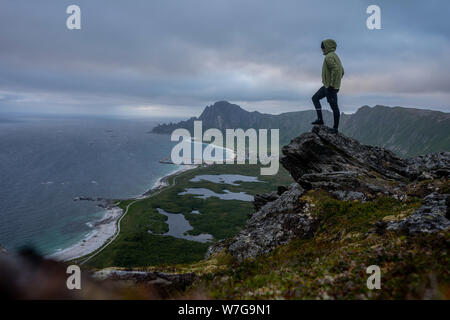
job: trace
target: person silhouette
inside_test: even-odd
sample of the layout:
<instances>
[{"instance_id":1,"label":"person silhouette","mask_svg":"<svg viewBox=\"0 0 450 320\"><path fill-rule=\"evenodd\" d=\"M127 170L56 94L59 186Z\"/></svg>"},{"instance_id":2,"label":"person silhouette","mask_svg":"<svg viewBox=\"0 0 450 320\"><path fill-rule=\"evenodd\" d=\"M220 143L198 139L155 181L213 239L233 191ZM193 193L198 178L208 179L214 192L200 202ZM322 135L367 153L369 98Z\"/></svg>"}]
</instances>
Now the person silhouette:
<instances>
[{"instance_id":1,"label":"person silhouette","mask_svg":"<svg viewBox=\"0 0 450 320\"><path fill-rule=\"evenodd\" d=\"M322 80L323 86L311 97L317 113L317 120L311 123L314 125L323 125L324 123L322 115L322 109L320 100L326 97L329 104L333 112L334 120L333 131L337 133L338 131L340 114L337 95L341 84L341 80L344 74L344 69L338 56L335 52L337 45L333 39L328 39L321 42L322 51L325 56L322 68Z\"/></svg>"}]
</instances>

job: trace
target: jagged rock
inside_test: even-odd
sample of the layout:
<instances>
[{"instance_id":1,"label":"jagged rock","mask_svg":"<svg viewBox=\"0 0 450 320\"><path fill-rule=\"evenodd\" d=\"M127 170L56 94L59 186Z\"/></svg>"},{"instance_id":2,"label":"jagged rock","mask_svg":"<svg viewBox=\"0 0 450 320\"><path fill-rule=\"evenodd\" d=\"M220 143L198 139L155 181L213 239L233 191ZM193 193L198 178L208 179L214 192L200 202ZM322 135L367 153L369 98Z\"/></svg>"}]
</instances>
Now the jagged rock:
<instances>
[{"instance_id":1,"label":"jagged rock","mask_svg":"<svg viewBox=\"0 0 450 320\"><path fill-rule=\"evenodd\" d=\"M287 243L293 238L298 237L307 238L312 236L317 227L317 219L311 215L309 204L299 200L305 191L299 184L293 183L288 190L281 194L276 200L267 203L249 219L245 228L232 239L228 241L223 241L209 249L207 255L208 256L225 248L239 261L249 258L252 258L270 251L279 245Z\"/></svg>"},{"instance_id":2,"label":"jagged rock","mask_svg":"<svg viewBox=\"0 0 450 320\"><path fill-rule=\"evenodd\" d=\"M256 194L254 197L253 205L254 205L256 211L257 211L263 206L267 203L275 200L281 195L288 190L288 187L284 186L278 186L276 192L274 191L270 193L262 194Z\"/></svg>"},{"instance_id":3,"label":"jagged rock","mask_svg":"<svg viewBox=\"0 0 450 320\"><path fill-rule=\"evenodd\" d=\"M152 285L160 289L170 289L183 290L193 282L195 278L195 274L191 273L171 274L162 272L144 271L133 271L110 269L104 269L94 273L93 278L100 280L109 280L129 282L140 284L144 283Z\"/></svg>"},{"instance_id":4,"label":"jagged rock","mask_svg":"<svg viewBox=\"0 0 450 320\"><path fill-rule=\"evenodd\" d=\"M195 280L196 276L194 273L180 273L178 274L174 273L156 272L156 273L160 278L164 279L169 282L171 286L175 287L175 288L184 290L187 286L191 285L194 280Z\"/></svg>"},{"instance_id":5,"label":"jagged rock","mask_svg":"<svg viewBox=\"0 0 450 320\"><path fill-rule=\"evenodd\" d=\"M255 220L260 220L260 218L264 217L269 214L280 213L286 213L294 211L298 206L298 201L301 196L304 192L304 189L297 183L293 183L288 187L290 188L274 201L268 203L263 206L261 211L263 215L256 215L252 218Z\"/></svg>"},{"instance_id":6,"label":"jagged rock","mask_svg":"<svg viewBox=\"0 0 450 320\"><path fill-rule=\"evenodd\" d=\"M273 192L266 194L256 194L254 197L253 204L256 211L257 211L263 206L267 203L275 200L279 197L278 193L274 191L275 192Z\"/></svg>"},{"instance_id":7,"label":"jagged rock","mask_svg":"<svg viewBox=\"0 0 450 320\"><path fill-rule=\"evenodd\" d=\"M447 176L450 168L450 152L443 152L416 157L408 160L400 158L390 151L382 148L364 145L355 140L340 133L334 133L328 128L324 126L315 126L311 133L305 133L291 141L291 143L282 149L283 155L280 161L298 183L306 189L322 189L328 191L340 200L351 200L355 199L362 200L370 199L381 194L392 196L398 199L406 199L405 186L416 179L421 180Z\"/></svg>"},{"instance_id":8,"label":"jagged rock","mask_svg":"<svg viewBox=\"0 0 450 320\"><path fill-rule=\"evenodd\" d=\"M392 221L385 224L384 226L378 225L378 228L383 227L387 230L402 231L406 232L408 234L412 235L420 233L431 233L449 229L450 227L450 219L449 221L450 213L450 194L444 194L432 193L424 198L421 207L408 217L399 221Z\"/></svg>"},{"instance_id":9,"label":"jagged rock","mask_svg":"<svg viewBox=\"0 0 450 320\"><path fill-rule=\"evenodd\" d=\"M336 198L340 200L348 201L353 200L358 200L364 202L365 202L367 198L366 197L364 194L365 193L360 192L348 191L338 190L336 191L330 191L330 195L331 194Z\"/></svg>"},{"instance_id":10,"label":"jagged rock","mask_svg":"<svg viewBox=\"0 0 450 320\"><path fill-rule=\"evenodd\" d=\"M406 185L416 180L424 180L447 177L450 170L450 152L443 152L419 156L406 160L398 157L391 152L382 148L362 145L357 141L340 134L334 134L325 126L315 126L311 133L306 133L296 138L287 146L282 149L284 156L280 161L291 174L297 182L307 189L321 189L326 190L340 200L360 200L364 201L378 195L388 195L402 201L407 200ZM449 225L448 216L448 196L434 193L424 198L423 206L410 216L400 221L380 222L376 225L376 230L379 234L385 230L402 230L410 234L415 234L421 232L433 232L447 229Z\"/></svg>"},{"instance_id":11,"label":"jagged rock","mask_svg":"<svg viewBox=\"0 0 450 320\"><path fill-rule=\"evenodd\" d=\"M220 240L213 244L214 245L209 246L205 254L205 259L207 259L213 255L214 254L227 250L227 243L229 239L223 239L225 240Z\"/></svg>"},{"instance_id":12,"label":"jagged rock","mask_svg":"<svg viewBox=\"0 0 450 320\"><path fill-rule=\"evenodd\" d=\"M383 185L379 183L369 183L365 181L363 175L353 171L335 171L337 172L305 174L297 181L306 189L321 189L329 191L333 195L340 200L360 200L364 201L376 194L380 194L389 195L394 193L394 191L390 189L390 185Z\"/></svg>"},{"instance_id":13,"label":"jagged rock","mask_svg":"<svg viewBox=\"0 0 450 320\"><path fill-rule=\"evenodd\" d=\"M284 186L278 186L277 189L277 195L279 196L284 193L284 192L288 190L288 187Z\"/></svg>"},{"instance_id":14,"label":"jagged rock","mask_svg":"<svg viewBox=\"0 0 450 320\"><path fill-rule=\"evenodd\" d=\"M380 176L386 179L393 179L401 181L405 181L410 175L412 168L408 171L408 161L398 157L391 151L378 147L363 145L356 140L348 137L340 133L333 133L330 128L323 126L314 126L311 133L305 133L292 140L290 144L282 148L283 155L280 160L282 164L291 174L296 181L300 180L304 174L323 173L327 173L339 171L346 172L357 172L372 178Z\"/></svg>"},{"instance_id":15,"label":"jagged rock","mask_svg":"<svg viewBox=\"0 0 450 320\"><path fill-rule=\"evenodd\" d=\"M450 174L450 152L441 152L437 153L429 154L419 156L409 159L409 164L407 170L411 176L416 176L421 179L428 179L444 177L448 177Z\"/></svg>"}]
</instances>

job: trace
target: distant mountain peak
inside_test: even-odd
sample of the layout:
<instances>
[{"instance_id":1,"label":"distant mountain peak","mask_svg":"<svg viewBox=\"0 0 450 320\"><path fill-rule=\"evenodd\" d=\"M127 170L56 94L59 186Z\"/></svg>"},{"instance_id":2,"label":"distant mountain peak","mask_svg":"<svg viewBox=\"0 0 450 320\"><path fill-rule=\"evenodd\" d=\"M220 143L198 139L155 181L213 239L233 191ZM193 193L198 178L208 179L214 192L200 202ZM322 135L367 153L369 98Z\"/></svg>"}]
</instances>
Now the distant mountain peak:
<instances>
[{"instance_id":1,"label":"distant mountain peak","mask_svg":"<svg viewBox=\"0 0 450 320\"><path fill-rule=\"evenodd\" d=\"M212 107L216 107L231 106L236 106L240 108L241 107L235 104L233 104L225 100L219 100L221 101L216 101L212 106Z\"/></svg>"},{"instance_id":2,"label":"distant mountain peak","mask_svg":"<svg viewBox=\"0 0 450 320\"><path fill-rule=\"evenodd\" d=\"M212 113L217 114L232 112L249 113L238 105L230 103L230 102L223 100L222 101L218 101L216 102L212 105L206 107L202 113L199 118L201 119L205 116Z\"/></svg>"}]
</instances>

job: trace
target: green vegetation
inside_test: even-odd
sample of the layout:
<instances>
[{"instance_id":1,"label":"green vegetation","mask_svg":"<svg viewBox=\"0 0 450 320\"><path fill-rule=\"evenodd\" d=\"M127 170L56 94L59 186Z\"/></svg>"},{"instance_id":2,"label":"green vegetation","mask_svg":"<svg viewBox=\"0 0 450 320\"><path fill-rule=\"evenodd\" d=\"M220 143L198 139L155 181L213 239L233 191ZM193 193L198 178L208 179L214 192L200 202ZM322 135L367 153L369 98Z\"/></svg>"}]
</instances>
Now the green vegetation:
<instances>
[{"instance_id":1,"label":"green vegetation","mask_svg":"<svg viewBox=\"0 0 450 320\"><path fill-rule=\"evenodd\" d=\"M216 197L201 199L197 198L193 195L178 195L187 188L206 188L218 193L224 193L224 189L234 192L245 192L252 195L259 193L271 192L279 185L287 185L292 183L291 177L282 167L276 176L260 176L260 166L254 165L214 165L187 171L169 178L170 187L166 188L156 196L141 200L131 205L127 214L122 220L120 234L106 249L88 261L87 266L92 268L117 267L139 267L164 264L179 263L189 263L202 259L210 243L202 243L160 235L168 231L167 217L157 212L157 207L171 213L182 213L189 222L193 228L187 233L194 235L205 233L211 234L215 240L231 237L243 228L248 217L254 210L251 202L232 200L222 200ZM258 177L261 182L243 182L236 186L205 181L195 182L190 181L195 175L236 174ZM120 202L120 207L124 209L132 200L128 200ZM192 210L199 210L201 214L192 214Z\"/></svg>"},{"instance_id":2,"label":"green vegetation","mask_svg":"<svg viewBox=\"0 0 450 320\"><path fill-rule=\"evenodd\" d=\"M372 202L362 203L358 201L338 201L322 191L310 191L301 199L314 204L314 213L321 221L319 229L313 239L297 239L264 256L238 264L225 252L200 263L207 266L208 271L202 272L187 294L199 291L213 298L224 299L271 299L275 298L296 299L364 299L368 298L381 299L422 298L449 298L450 282L448 247L449 233L432 234L410 237L394 233L379 235L374 232L374 222L381 220L394 219L411 214L420 204L420 200L412 199L405 203L386 197L382 197ZM367 276L366 268L371 265L379 265L382 273L382 290L369 290L366 285ZM185 272L198 270L198 263L190 266L179 266L178 271Z\"/></svg>"}]
</instances>

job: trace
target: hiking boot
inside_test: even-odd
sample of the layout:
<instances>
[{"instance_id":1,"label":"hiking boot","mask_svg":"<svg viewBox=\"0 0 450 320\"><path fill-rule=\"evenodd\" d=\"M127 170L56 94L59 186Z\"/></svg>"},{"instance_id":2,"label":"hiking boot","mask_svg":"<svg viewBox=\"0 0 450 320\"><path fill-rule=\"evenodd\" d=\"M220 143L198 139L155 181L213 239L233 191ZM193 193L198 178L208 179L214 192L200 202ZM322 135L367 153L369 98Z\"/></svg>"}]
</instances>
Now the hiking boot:
<instances>
[{"instance_id":1,"label":"hiking boot","mask_svg":"<svg viewBox=\"0 0 450 320\"><path fill-rule=\"evenodd\" d=\"M335 134L339 133L338 132L338 129L336 128L331 128L330 131Z\"/></svg>"},{"instance_id":2,"label":"hiking boot","mask_svg":"<svg viewBox=\"0 0 450 320\"><path fill-rule=\"evenodd\" d=\"M323 125L324 123L322 119L318 119L316 120L310 124L314 125Z\"/></svg>"}]
</instances>

